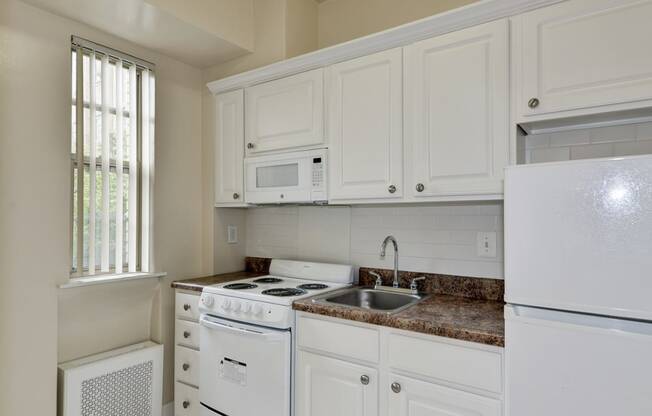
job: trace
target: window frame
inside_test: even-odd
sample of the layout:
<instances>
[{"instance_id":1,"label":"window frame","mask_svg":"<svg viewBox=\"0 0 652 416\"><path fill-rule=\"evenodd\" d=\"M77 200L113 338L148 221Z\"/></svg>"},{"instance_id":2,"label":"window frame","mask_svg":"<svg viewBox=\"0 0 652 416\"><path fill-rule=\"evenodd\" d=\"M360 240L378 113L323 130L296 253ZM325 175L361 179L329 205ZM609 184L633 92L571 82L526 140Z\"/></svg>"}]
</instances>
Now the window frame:
<instances>
[{"instance_id":1,"label":"window frame","mask_svg":"<svg viewBox=\"0 0 652 416\"><path fill-rule=\"evenodd\" d=\"M71 180L70 197L70 281L106 280L107 278L124 276L130 279L137 275L160 275L152 272L153 266L151 250L153 210L154 138L155 64L78 37L71 36L71 64L76 66L75 80L71 66L71 102L69 107L70 133L68 137L68 149L70 156L70 176ZM135 208L136 214L129 213L129 230L134 221L136 229L136 254L135 271L129 271L129 255L123 255L122 271L118 273L115 262L109 261L109 272L101 272L102 262L96 262L94 272L90 274L89 265L84 266L84 251L88 249L84 245L84 176L93 164L89 156L84 155L84 111L91 108L90 100L84 102L84 57L90 56L94 52L95 56L106 57L110 65L114 65L116 69L119 62L123 62L122 69L135 66L136 82L136 114L132 114L130 109L123 109L122 115L136 125L136 166L130 166L129 157L123 157L122 164L123 179L130 186L130 171L135 168L136 200ZM148 140L147 179L143 174L143 143ZM145 103L148 105L147 113L149 117L147 129L147 137L144 136L143 111ZM109 177L112 172L117 172L118 160L109 155ZM102 170L102 154L97 154L95 158L96 173ZM146 91L149 95L146 101L143 96L144 69L147 73L146 81L150 83ZM109 114L117 115L117 109L115 103L107 109ZM148 196L147 204L148 210L143 210L144 203L143 198L144 190ZM130 236L123 234L123 242L132 243ZM147 253L144 253L143 239L147 239ZM75 112L75 127L74 132L72 118L73 108ZM81 191L83 195L75 195ZM142 260L146 255L147 261Z\"/></svg>"}]
</instances>

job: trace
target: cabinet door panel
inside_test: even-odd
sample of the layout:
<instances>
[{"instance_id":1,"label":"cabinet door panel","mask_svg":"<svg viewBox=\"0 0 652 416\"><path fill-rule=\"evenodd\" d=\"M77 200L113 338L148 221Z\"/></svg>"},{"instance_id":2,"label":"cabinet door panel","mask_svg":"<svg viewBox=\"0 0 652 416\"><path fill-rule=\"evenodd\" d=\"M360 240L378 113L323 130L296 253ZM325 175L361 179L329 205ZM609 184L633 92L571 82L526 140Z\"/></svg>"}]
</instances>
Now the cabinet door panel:
<instances>
[{"instance_id":1,"label":"cabinet door panel","mask_svg":"<svg viewBox=\"0 0 652 416\"><path fill-rule=\"evenodd\" d=\"M388 403L390 416L502 416L502 405L500 401L445 387L435 384L395 375L390 375L391 382L400 384L400 392L396 393L388 389L389 398Z\"/></svg>"},{"instance_id":2,"label":"cabinet door panel","mask_svg":"<svg viewBox=\"0 0 652 416\"><path fill-rule=\"evenodd\" d=\"M415 43L406 48L406 128L408 141L407 152L409 160L406 164L411 173L407 186L414 197L488 194L502 193L502 171L508 160L508 22L501 20Z\"/></svg>"},{"instance_id":3,"label":"cabinet door panel","mask_svg":"<svg viewBox=\"0 0 652 416\"><path fill-rule=\"evenodd\" d=\"M246 89L246 145L248 154L318 145L324 143L323 124L323 69L317 69L251 87Z\"/></svg>"},{"instance_id":4,"label":"cabinet door panel","mask_svg":"<svg viewBox=\"0 0 652 416\"><path fill-rule=\"evenodd\" d=\"M326 76L329 95L330 176L330 199L400 198L402 194L402 49L397 48L337 64L328 68Z\"/></svg>"},{"instance_id":5,"label":"cabinet door panel","mask_svg":"<svg viewBox=\"0 0 652 416\"><path fill-rule=\"evenodd\" d=\"M244 121L243 90L239 90L215 96L217 115L216 119L215 154L215 204L220 206L237 205L242 205L244 201L243 183L244 165Z\"/></svg>"},{"instance_id":6,"label":"cabinet door panel","mask_svg":"<svg viewBox=\"0 0 652 416\"><path fill-rule=\"evenodd\" d=\"M374 369L315 354L299 351L298 356L296 389L297 399L296 412L298 416L378 416L378 381L377 371ZM368 383L364 384L361 377L368 377Z\"/></svg>"},{"instance_id":7,"label":"cabinet door panel","mask_svg":"<svg viewBox=\"0 0 652 416\"><path fill-rule=\"evenodd\" d=\"M614 104L652 98L652 51L649 41L652 37L652 0L623 1L603 0L573 0L530 12L516 18L517 69L522 79L519 97L518 112L522 119L532 116L554 112ZM540 102L535 106L527 106L530 98L537 98Z\"/></svg>"}]
</instances>

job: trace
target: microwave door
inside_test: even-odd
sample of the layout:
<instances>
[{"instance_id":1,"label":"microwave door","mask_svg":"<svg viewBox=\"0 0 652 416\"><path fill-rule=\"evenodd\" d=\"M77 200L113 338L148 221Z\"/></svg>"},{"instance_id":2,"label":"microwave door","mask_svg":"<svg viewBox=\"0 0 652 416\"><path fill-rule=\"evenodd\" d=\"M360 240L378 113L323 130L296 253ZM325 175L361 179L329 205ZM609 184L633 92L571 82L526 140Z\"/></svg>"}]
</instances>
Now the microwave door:
<instances>
[{"instance_id":1,"label":"microwave door","mask_svg":"<svg viewBox=\"0 0 652 416\"><path fill-rule=\"evenodd\" d=\"M246 173L246 200L250 203L289 203L310 202L312 181L311 168L309 162L313 159L299 158L289 158L278 160L248 162Z\"/></svg>"}]
</instances>

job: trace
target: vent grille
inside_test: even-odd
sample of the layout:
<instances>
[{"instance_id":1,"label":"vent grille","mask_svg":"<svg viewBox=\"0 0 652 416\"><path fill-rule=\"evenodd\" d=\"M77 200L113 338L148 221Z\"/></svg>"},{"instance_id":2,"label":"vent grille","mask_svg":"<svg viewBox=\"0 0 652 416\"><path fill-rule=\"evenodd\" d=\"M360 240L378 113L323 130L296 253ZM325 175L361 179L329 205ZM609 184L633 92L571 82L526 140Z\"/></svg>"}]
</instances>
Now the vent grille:
<instances>
[{"instance_id":1,"label":"vent grille","mask_svg":"<svg viewBox=\"0 0 652 416\"><path fill-rule=\"evenodd\" d=\"M152 381L153 361L147 362L87 380L82 382L82 396L81 403L82 407L81 416L112 416L119 415L142 416L151 416L152 392Z\"/></svg>"}]
</instances>

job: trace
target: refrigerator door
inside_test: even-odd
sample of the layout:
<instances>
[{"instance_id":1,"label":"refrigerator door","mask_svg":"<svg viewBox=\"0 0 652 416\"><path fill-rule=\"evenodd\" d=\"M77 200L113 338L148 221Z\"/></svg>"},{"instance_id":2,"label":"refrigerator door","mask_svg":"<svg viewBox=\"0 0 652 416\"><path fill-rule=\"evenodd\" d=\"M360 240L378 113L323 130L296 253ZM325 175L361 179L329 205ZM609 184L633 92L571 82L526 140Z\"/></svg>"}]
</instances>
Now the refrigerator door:
<instances>
[{"instance_id":1,"label":"refrigerator door","mask_svg":"<svg viewBox=\"0 0 652 416\"><path fill-rule=\"evenodd\" d=\"M509 167L506 171L505 210L505 253L506 302L511 303L629 318L652 320L652 195L652 156L640 156L623 158L590 160Z\"/></svg>"},{"instance_id":2,"label":"refrigerator door","mask_svg":"<svg viewBox=\"0 0 652 416\"><path fill-rule=\"evenodd\" d=\"M650 381L652 370L652 324L608 318L508 305L505 310L506 320L506 416L615 416L635 416L652 415L652 392Z\"/></svg>"}]
</instances>

